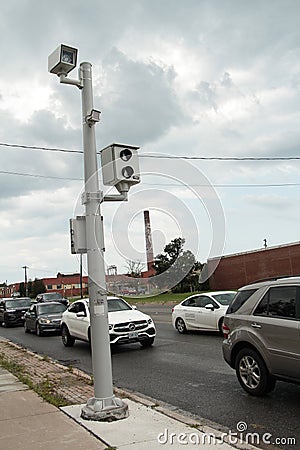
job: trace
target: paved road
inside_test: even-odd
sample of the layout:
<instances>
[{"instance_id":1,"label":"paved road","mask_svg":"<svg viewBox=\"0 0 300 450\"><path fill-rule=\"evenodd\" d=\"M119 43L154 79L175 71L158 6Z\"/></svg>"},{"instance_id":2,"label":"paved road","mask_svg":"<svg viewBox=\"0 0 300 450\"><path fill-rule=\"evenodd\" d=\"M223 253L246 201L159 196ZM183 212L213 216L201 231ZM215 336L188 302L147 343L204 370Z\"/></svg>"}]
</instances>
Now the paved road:
<instances>
[{"instance_id":1,"label":"paved road","mask_svg":"<svg viewBox=\"0 0 300 450\"><path fill-rule=\"evenodd\" d=\"M139 344L121 346L112 352L114 385L121 387L161 400L181 409L228 427L236 432L236 424L241 421L247 422L248 430L260 433L270 433L275 437L283 438L298 437L298 446L283 445L284 449L300 448L300 431L299 427L300 407L300 386L279 382L275 391L265 398L254 398L247 395L239 386L234 373L223 360L221 352L222 337L212 333L197 333L181 335L171 327L171 307L151 305L140 306L140 309L151 314L157 325L158 333L155 345L149 349L142 349ZM0 327L0 334L38 353L48 355L65 364L75 366L91 374L91 361L88 343L78 342L71 348L64 348L59 336L38 337L34 335L25 334L21 327L7 329Z\"/></svg>"}]
</instances>

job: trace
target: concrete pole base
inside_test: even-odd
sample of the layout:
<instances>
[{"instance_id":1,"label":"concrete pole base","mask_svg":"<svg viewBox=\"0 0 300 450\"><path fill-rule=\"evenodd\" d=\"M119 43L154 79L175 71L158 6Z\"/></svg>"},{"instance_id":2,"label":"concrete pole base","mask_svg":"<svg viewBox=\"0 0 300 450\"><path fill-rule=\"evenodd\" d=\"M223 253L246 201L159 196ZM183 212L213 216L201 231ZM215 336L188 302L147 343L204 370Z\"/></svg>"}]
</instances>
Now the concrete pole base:
<instances>
[{"instance_id":1,"label":"concrete pole base","mask_svg":"<svg viewBox=\"0 0 300 450\"><path fill-rule=\"evenodd\" d=\"M92 398L88 400L86 405L82 408L81 413L81 418L86 420L103 421L110 422L123 419L128 417L129 415L128 405L118 398L114 396L113 397L105 399Z\"/></svg>"}]
</instances>

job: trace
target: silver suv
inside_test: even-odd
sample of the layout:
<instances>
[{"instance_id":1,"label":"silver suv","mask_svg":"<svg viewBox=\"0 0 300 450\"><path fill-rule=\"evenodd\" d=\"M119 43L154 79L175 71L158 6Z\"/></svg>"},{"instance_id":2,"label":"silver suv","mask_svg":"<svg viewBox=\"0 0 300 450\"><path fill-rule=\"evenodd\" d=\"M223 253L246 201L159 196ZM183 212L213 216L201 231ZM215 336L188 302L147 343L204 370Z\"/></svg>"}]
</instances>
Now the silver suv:
<instances>
[{"instance_id":1,"label":"silver suv","mask_svg":"<svg viewBox=\"0 0 300 450\"><path fill-rule=\"evenodd\" d=\"M238 380L245 391L254 396L261 396L274 390L277 379L296 383L300 383L300 277L285 277L259 282L242 287L237 293L227 311L223 323L223 356L226 361L236 372Z\"/></svg>"}]
</instances>

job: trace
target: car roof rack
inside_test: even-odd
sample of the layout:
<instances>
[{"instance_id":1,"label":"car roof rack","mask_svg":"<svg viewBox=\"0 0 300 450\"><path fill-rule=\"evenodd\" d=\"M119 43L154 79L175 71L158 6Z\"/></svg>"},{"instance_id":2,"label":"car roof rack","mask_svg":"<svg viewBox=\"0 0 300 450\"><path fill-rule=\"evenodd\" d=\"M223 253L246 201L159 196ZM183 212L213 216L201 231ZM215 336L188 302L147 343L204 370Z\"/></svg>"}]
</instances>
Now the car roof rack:
<instances>
[{"instance_id":1,"label":"car roof rack","mask_svg":"<svg viewBox=\"0 0 300 450\"><path fill-rule=\"evenodd\" d=\"M296 275L282 275L273 277L269 277L261 279L256 280L249 283L248 283L249 285L254 284L261 282L268 281L276 281L281 279L296 278L298 277L299 279L300 275L298 274Z\"/></svg>"}]
</instances>

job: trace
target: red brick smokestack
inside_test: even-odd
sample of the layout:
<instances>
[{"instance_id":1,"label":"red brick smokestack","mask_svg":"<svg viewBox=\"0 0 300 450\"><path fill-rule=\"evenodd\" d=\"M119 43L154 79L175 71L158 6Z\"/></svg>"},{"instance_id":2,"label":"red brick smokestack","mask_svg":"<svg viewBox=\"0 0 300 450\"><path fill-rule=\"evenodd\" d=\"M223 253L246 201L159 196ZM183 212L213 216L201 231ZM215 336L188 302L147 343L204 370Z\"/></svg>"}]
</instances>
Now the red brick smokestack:
<instances>
[{"instance_id":1,"label":"red brick smokestack","mask_svg":"<svg viewBox=\"0 0 300 450\"><path fill-rule=\"evenodd\" d=\"M147 265L148 271L154 270L153 269L154 257L152 239L151 231L150 216L149 211L144 211L145 234L146 247Z\"/></svg>"}]
</instances>

